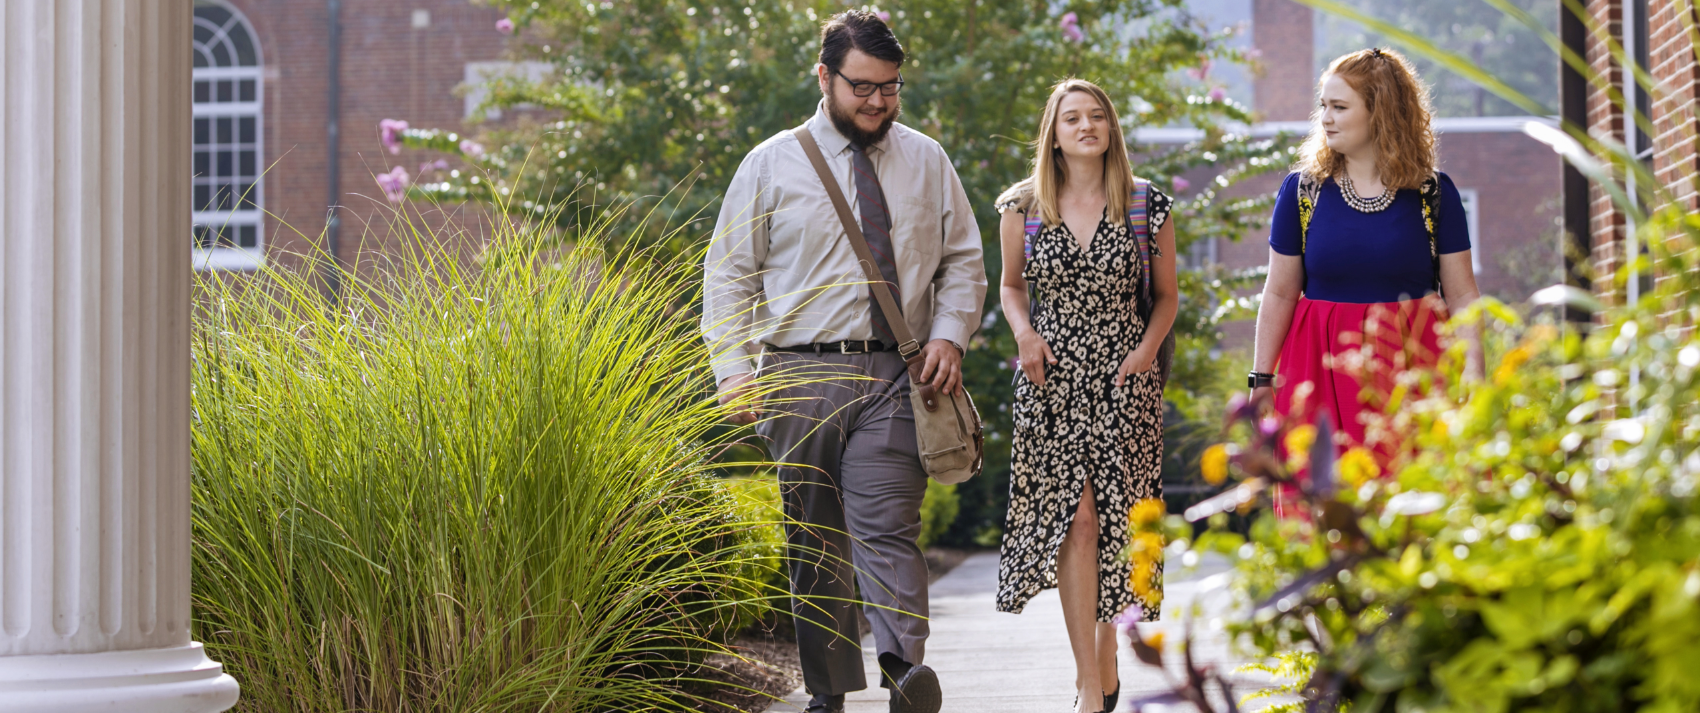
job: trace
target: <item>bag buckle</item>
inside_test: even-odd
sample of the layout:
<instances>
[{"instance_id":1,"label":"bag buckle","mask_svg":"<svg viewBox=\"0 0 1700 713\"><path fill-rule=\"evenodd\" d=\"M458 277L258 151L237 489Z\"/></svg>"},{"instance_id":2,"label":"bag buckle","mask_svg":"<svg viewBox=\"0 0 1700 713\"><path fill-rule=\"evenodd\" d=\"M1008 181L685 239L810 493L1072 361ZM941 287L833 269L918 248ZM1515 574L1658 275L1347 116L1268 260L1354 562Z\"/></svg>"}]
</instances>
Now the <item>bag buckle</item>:
<instances>
[{"instance_id":1,"label":"bag buckle","mask_svg":"<svg viewBox=\"0 0 1700 713\"><path fill-rule=\"evenodd\" d=\"M903 359L907 361L913 358L922 351L916 340L912 339L898 345L898 350Z\"/></svg>"}]
</instances>

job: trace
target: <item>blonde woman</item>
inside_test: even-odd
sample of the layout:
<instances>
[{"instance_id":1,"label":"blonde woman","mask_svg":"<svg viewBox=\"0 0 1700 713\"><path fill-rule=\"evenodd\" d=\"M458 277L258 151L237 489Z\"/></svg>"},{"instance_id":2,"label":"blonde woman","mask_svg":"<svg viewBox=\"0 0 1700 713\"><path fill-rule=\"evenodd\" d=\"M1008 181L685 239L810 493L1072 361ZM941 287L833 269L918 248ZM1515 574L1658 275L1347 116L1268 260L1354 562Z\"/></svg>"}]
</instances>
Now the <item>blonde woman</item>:
<instances>
[{"instance_id":1,"label":"blonde woman","mask_svg":"<svg viewBox=\"0 0 1700 713\"><path fill-rule=\"evenodd\" d=\"M1408 61L1392 50L1367 49L1339 57L1321 77L1312 129L1294 168L1277 195L1271 227L1268 275L1258 316L1253 369L1248 379L1255 396L1272 396L1277 409L1309 424L1325 413L1338 432L1337 447L1365 446L1385 467L1403 442L1399 434L1379 425L1375 418L1400 371L1435 365L1440 349L1438 323L1479 296L1471 265L1470 238L1460 194L1446 174L1436 172L1436 145L1428 92Z\"/></svg>"},{"instance_id":2,"label":"blonde woman","mask_svg":"<svg viewBox=\"0 0 1700 713\"><path fill-rule=\"evenodd\" d=\"M1056 85L1041 116L1033 176L1008 189L998 200L1003 258L1002 307L1019 344L1009 512L1001 552L998 609L1016 614L1042 589L1058 587L1076 667L1077 712L1113 710L1118 693L1115 617L1129 611L1140 620L1156 620L1161 602L1162 569L1131 583L1131 566L1120 557L1129 540L1129 512L1136 502L1161 499L1162 380L1155 366L1178 306L1170 198L1133 174L1114 104L1099 86L1072 78Z\"/></svg>"}]
</instances>

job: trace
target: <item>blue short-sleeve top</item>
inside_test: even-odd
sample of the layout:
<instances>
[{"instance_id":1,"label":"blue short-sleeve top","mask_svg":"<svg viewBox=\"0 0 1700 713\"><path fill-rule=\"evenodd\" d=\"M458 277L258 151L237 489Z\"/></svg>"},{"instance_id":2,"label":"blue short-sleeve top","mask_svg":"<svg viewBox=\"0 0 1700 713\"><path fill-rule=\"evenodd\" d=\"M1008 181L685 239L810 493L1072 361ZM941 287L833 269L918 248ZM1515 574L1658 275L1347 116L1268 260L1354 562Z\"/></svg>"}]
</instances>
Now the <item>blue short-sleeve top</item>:
<instances>
[{"instance_id":1,"label":"blue short-sleeve top","mask_svg":"<svg viewBox=\"0 0 1700 713\"><path fill-rule=\"evenodd\" d=\"M1305 297L1315 300L1348 303L1380 303L1420 297L1431 292L1436 278L1429 250L1429 238L1422 214L1422 200L1417 189L1401 189L1388 209L1375 213L1362 213L1346 203L1332 177L1323 183L1309 227L1308 244L1302 249L1306 280ZM1436 248L1440 255L1471 249L1466 216L1459 192L1446 173L1437 174L1441 191L1436 226ZM1288 175L1277 194L1269 239L1271 248L1282 255L1301 256L1301 233L1298 202L1299 176L1297 172Z\"/></svg>"}]
</instances>

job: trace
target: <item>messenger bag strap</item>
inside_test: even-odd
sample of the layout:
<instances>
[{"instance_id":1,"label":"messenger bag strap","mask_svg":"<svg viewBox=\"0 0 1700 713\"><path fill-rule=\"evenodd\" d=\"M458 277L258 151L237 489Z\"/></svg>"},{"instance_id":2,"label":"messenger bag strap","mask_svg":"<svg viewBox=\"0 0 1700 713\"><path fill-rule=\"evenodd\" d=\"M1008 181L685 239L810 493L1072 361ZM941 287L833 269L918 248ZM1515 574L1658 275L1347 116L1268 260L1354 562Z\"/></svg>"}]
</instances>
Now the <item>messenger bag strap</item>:
<instances>
[{"instance_id":1,"label":"messenger bag strap","mask_svg":"<svg viewBox=\"0 0 1700 713\"><path fill-rule=\"evenodd\" d=\"M793 132L809 158L828 195L847 234L879 307L885 315L898 342L898 350L906 360L919 353L920 348L883 278L880 273L863 234L845 198L839 189L824 157L806 126L800 126Z\"/></svg>"},{"instance_id":2,"label":"messenger bag strap","mask_svg":"<svg viewBox=\"0 0 1700 713\"><path fill-rule=\"evenodd\" d=\"M921 362L919 358L921 350L883 278L879 276L877 264L845 198L840 190L820 149L805 125L795 128L793 133L808 157L837 213L869 283L871 291L898 341L898 351L908 365L912 383L921 394L928 411L937 409L937 398L933 386L920 380Z\"/></svg>"}]
</instances>

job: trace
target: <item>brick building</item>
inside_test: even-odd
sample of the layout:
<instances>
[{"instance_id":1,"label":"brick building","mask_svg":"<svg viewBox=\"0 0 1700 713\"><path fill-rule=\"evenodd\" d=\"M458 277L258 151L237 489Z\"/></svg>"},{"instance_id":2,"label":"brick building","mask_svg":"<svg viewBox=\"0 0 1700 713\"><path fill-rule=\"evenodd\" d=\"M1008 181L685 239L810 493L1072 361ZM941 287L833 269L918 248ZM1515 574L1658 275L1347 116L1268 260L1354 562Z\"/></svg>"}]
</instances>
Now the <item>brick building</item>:
<instances>
[{"instance_id":1,"label":"brick building","mask_svg":"<svg viewBox=\"0 0 1700 713\"><path fill-rule=\"evenodd\" d=\"M462 130L469 103L456 90L478 69L501 61L509 38L495 29L500 12L462 0L196 0L194 15L194 182L195 262L199 269L249 270L262 261L334 245L340 259L351 262L360 248L386 239L386 221L393 213L372 177L399 165L417 175L420 162L437 158L405 150L393 156L380 146L378 127L382 119L405 119L413 126ZM338 206L335 225L326 224L332 206Z\"/></svg>"},{"instance_id":2,"label":"brick building","mask_svg":"<svg viewBox=\"0 0 1700 713\"><path fill-rule=\"evenodd\" d=\"M1523 127L1536 116L1437 118L1441 169L1449 174L1465 197L1478 282L1483 292L1514 302L1526 299L1532 290L1556 280L1561 251L1561 235L1557 221L1561 204L1560 161L1548 147L1523 134ZM1261 54L1262 73L1250 79L1249 91L1230 89L1230 95L1248 95L1262 122L1249 128L1254 136L1273 136L1283 131L1301 135L1307 131L1318 74L1332 58L1316 57L1315 18L1311 9L1291 0L1241 0L1241 20L1250 25L1249 41ZM1267 264L1266 230L1234 241L1220 240L1198 248L1193 260L1235 270ZM1134 140L1145 145L1173 144L1191 140L1198 132L1182 129L1141 129ZM1274 192L1286 173L1282 171L1235 185L1230 195L1245 196ZM1254 324L1248 321L1225 325L1226 348L1249 348Z\"/></svg>"},{"instance_id":3,"label":"brick building","mask_svg":"<svg viewBox=\"0 0 1700 713\"><path fill-rule=\"evenodd\" d=\"M1627 133L1622 108L1610 100L1604 87L1592 85L1579 73L1566 70L1563 83L1565 119L1587 127L1591 134L1620 142L1645 163L1674 199L1691 211L1700 210L1693 180L1700 170L1696 139L1696 106L1700 101L1700 71L1687 30L1697 20L1693 3L1670 0L1590 0L1584 4L1590 17L1657 85L1657 94L1626 80L1627 68L1613 59L1603 39L1588 31L1583 20L1564 12L1561 33L1564 43L1586 58L1589 67L1650 121L1651 133L1636 127ZM1637 241L1632 225L1601 188L1589 186L1575 170L1567 170L1564 213L1569 237L1577 253L1587 255L1595 294L1606 304L1621 304L1638 296L1648 286L1648 276L1639 276L1620 285L1611 277L1626 264L1628 256L1646 251ZM1584 231L1568 226L1587 226Z\"/></svg>"}]
</instances>

